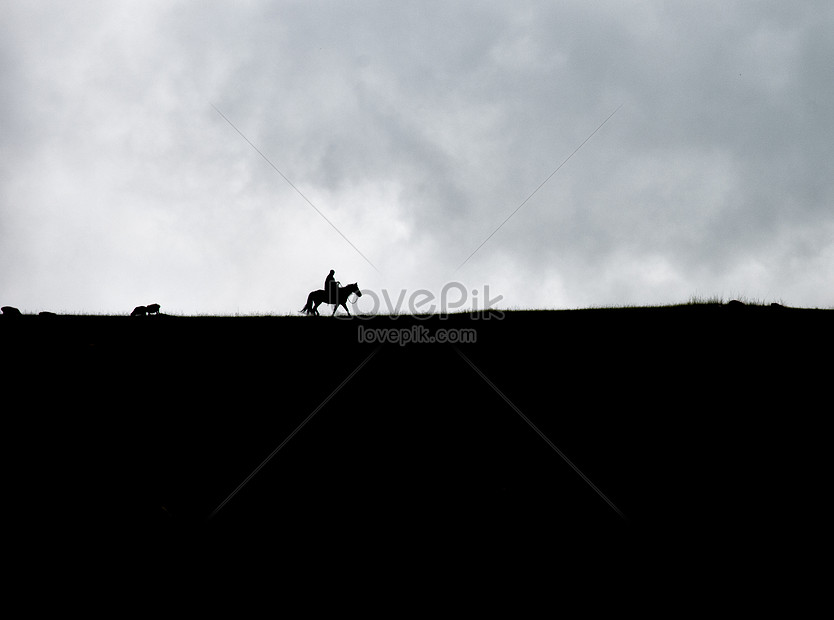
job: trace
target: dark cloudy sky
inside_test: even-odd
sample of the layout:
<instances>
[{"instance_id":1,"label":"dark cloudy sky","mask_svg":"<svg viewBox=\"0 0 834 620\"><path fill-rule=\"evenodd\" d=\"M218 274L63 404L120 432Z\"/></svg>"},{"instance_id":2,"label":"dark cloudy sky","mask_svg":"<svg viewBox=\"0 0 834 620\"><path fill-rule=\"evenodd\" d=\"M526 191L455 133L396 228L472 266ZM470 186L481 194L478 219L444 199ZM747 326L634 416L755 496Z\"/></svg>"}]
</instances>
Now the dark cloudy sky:
<instances>
[{"instance_id":1,"label":"dark cloudy sky","mask_svg":"<svg viewBox=\"0 0 834 620\"><path fill-rule=\"evenodd\" d=\"M807 307L834 307L834 3L827 1L442 1L48 2L8 0L0 3L0 304L33 311L120 313L156 301L169 313L295 313L332 267L339 279L394 298L423 288L438 294L447 281L502 297L501 308L683 303L693 296L751 299ZM467 257L521 204L525 204L466 262Z\"/></svg>"}]
</instances>

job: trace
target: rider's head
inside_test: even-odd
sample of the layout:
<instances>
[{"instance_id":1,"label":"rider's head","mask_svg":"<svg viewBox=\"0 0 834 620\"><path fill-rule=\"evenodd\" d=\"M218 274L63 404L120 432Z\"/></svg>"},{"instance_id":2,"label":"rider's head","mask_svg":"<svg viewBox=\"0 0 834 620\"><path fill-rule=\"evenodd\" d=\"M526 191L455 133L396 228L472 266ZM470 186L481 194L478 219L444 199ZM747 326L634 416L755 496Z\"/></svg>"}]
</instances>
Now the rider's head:
<instances>
[{"instance_id":1,"label":"rider's head","mask_svg":"<svg viewBox=\"0 0 834 620\"><path fill-rule=\"evenodd\" d=\"M331 269L330 271L330 275L333 275L335 272L335 270Z\"/></svg>"}]
</instances>

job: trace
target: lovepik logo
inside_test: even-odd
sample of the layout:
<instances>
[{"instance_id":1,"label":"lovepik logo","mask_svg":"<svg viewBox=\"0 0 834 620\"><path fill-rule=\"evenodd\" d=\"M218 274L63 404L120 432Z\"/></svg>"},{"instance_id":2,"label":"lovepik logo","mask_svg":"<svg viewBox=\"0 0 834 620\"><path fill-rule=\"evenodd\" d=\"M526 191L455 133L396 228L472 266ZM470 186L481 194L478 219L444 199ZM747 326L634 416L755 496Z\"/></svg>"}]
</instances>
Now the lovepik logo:
<instances>
[{"instance_id":1,"label":"lovepik logo","mask_svg":"<svg viewBox=\"0 0 834 620\"><path fill-rule=\"evenodd\" d=\"M503 299L503 295L491 296L489 284L484 285L481 290L476 288L470 289L460 282L454 281L445 284L438 295L427 289L418 289L411 292L403 288L395 294L385 289L378 292L363 289L361 297L355 297L350 301L352 314L360 318L373 316L381 314L395 317L399 315L411 315L417 318L427 318L434 315L444 319L451 313L468 310L474 318L481 317L487 319L502 319L504 313L493 307Z\"/></svg>"}]
</instances>

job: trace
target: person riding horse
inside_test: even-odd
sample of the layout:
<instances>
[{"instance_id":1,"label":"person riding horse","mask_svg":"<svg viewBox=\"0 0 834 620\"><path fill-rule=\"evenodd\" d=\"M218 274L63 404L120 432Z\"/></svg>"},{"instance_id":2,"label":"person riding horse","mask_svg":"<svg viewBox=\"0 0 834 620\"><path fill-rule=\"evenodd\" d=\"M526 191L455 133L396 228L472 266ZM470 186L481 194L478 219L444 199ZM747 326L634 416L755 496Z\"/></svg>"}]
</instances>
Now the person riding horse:
<instances>
[{"instance_id":1,"label":"person riding horse","mask_svg":"<svg viewBox=\"0 0 834 620\"><path fill-rule=\"evenodd\" d=\"M324 289L326 293L328 300L332 300L334 303L338 294L338 287L340 283L336 281L334 276L335 270L331 269L325 280Z\"/></svg>"},{"instance_id":2,"label":"person riding horse","mask_svg":"<svg viewBox=\"0 0 834 620\"><path fill-rule=\"evenodd\" d=\"M343 287L335 279L334 275L335 271L331 270L325 280L325 287L323 290L313 291L308 295L307 302L301 310L302 313L309 314L318 315L318 306L323 303L334 304L333 315L335 315L336 311L341 304L345 311L350 317L350 312L347 305L349 301L354 304L356 301L350 301L351 295L355 295L357 299L363 295L357 283L353 283Z\"/></svg>"}]
</instances>

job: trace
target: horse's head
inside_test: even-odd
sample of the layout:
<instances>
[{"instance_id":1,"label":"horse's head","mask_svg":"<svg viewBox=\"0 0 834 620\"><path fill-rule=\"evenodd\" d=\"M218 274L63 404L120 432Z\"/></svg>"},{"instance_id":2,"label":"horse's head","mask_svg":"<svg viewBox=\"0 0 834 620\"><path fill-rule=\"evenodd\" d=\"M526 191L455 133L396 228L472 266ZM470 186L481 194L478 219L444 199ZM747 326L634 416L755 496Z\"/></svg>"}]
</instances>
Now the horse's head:
<instances>
[{"instance_id":1,"label":"horse's head","mask_svg":"<svg viewBox=\"0 0 834 620\"><path fill-rule=\"evenodd\" d=\"M359 288L357 283L348 284L343 290L347 295L347 299L351 302L349 303L355 304L358 298L362 296L362 292ZM351 299L350 295L355 295L355 298Z\"/></svg>"}]
</instances>

